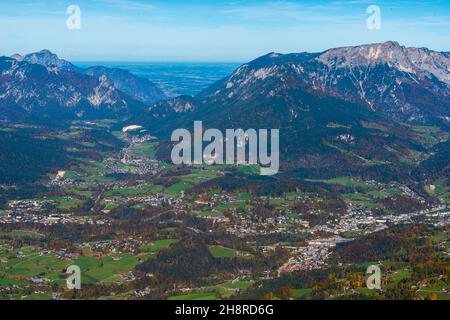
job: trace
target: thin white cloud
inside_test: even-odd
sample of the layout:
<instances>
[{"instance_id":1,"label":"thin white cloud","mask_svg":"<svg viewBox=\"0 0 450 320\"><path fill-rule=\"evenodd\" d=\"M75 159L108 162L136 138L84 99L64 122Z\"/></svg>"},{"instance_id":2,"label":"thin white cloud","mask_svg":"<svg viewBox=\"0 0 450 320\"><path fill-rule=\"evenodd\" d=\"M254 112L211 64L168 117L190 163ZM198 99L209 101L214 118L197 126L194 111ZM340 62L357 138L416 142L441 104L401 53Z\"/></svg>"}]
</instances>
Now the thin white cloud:
<instances>
[{"instance_id":1,"label":"thin white cloud","mask_svg":"<svg viewBox=\"0 0 450 320\"><path fill-rule=\"evenodd\" d=\"M156 6L152 4L146 3L140 1L128 0L101 0L99 1L108 5L118 7L123 10L153 10L157 7Z\"/></svg>"},{"instance_id":2,"label":"thin white cloud","mask_svg":"<svg viewBox=\"0 0 450 320\"><path fill-rule=\"evenodd\" d=\"M379 1L384 13L381 31L369 31L366 26L366 0L361 1L351 0L352 5L346 5L347 1L337 0L326 6L304 1L300 2L288 1L254 2L244 1L222 4L176 4L169 2L148 2L133 0L101 0L91 3L80 1L82 12L82 31L67 31L65 5L73 1L59 1L60 10L58 6L48 7L55 13L37 14L46 6L36 4L14 16L6 14L0 3L0 44L0 54L25 53L47 48L71 60L187 60L246 61L272 51L282 52L319 51L334 47L395 40L407 46L423 46L443 51L450 51L450 18L444 9L433 16L433 11L423 7L419 10L406 10L402 1L396 2L396 7L389 6L391 11L384 10L384 0Z\"/></svg>"}]
</instances>

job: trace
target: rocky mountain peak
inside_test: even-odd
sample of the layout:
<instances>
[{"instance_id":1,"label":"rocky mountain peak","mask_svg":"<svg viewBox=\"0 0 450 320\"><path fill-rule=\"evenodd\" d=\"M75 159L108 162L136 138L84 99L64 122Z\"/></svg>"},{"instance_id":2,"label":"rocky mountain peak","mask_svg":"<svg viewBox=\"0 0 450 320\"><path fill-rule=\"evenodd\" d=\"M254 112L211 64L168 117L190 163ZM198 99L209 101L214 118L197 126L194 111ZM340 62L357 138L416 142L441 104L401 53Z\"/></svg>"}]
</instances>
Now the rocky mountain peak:
<instances>
[{"instance_id":1,"label":"rocky mountain peak","mask_svg":"<svg viewBox=\"0 0 450 320\"><path fill-rule=\"evenodd\" d=\"M319 53L300 53L282 54L270 53L241 66L229 77L215 84L198 95L198 100L226 106L233 104L246 104L250 101L259 101L263 99L279 99L284 96L286 103L279 106L285 106L298 100L296 92L332 97L368 107L372 112L376 112L391 119L422 123L448 123L450 88L450 59L448 53L439 52L424 48L408 48L394 41L390 42L332 49Z\"/></svg>"},{"instance_id":2,"label":"rocky mountain peak","mask_svg":"<svg viewBox=\"0 0 450 320\"><path fill-rule=\"evenodd\" d=\"M14 54L10 57L13 59L20 62L21 61L23 61L23 56L19 55L21 54L15 53L17 54Z\"/></svg>"},{"instance_id":3,"label":"rocky mountain peak","mask_svg":"<svg viewBox=\"0 0 450 320\"><path fill-rule=\"evenodd\" d=\"M47 67L48 68L58 68L58 69L71 71L76 70L75 66L69 62L63 59L61 59L55 54L48 50L44 49L44 50L26 55L23 57L23 61L33 64L39 64Z\"/></svg>"},{"instance_id":4,"label":"rocky mountain peak","mask_svg":"<svg viewBox=\"0 0 450 320\"><path fill-rule=\"evenodd\" d=\"M55 54L48 50L45 49L38 52L28 54L22 58L22 57L13 58L18 61L23 61L32 64L36 64L44 66L50 71L65 71L74 72L87 75L95 78L102 83L108 82L112 86L128 95L137 101L147 104L153 103L167 98L163 91L158 88L154 83L147 79L137 76L126 70L114 68L110 68L99 66L86 69L80 68L65 60L60 58Z\"/></svg>"},{"instance_id":5,"label":"rocky mountain peak","mask_svg":"<svg viewBox=\"0 0 450 320\"><path fill-rule=\"evenodd\" d=\"M409 48L402 46L396 42L390 41L384 43L372 44L353 47L346 47L333 49L326 51L316 59L325 64L332 69L336 69L362 67L367 67L385 64L402 72L414 74L420 77L431 75L450 86L450 58L448 54L430 50L426 48Z\"/></svg>"}]
</instances>

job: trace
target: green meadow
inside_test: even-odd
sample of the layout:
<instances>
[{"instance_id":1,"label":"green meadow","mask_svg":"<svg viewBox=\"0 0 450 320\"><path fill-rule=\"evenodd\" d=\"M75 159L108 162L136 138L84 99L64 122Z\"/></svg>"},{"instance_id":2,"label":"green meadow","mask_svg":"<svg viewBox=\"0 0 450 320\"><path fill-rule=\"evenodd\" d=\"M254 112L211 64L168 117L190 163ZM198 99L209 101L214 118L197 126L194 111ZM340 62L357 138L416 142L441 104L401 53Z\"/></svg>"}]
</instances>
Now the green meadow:
<instances>
[{"instance_id":1,"label":"green meadow","mask_svg":"<svg viewBox=\"0 0 450 320\"><path fill-rule=\"evenodd\" d=\"M219 298L228 298L239 291L244 290L248 288L252 285L252 281L230 281L224 283L206 288L197 292L194 292L187 294L171 296L166 300L183 301L196 301L194 300L207 301L216 300Z\"/></svg>"},{"instance_id":2,"label":"green meadow","mask_svg":"<svg viewBox=\"0 0 450 320\"><path fill-rule=\"evenodd\" d=\"M82 274L82 284L86 285L100 283L122 282L121 275L126 274L133 270L140 261L150 258L161 249L168 248L175 243L179 241L178 239L168 239L166 240L160 240L143 245L141 249L143 253L134 255L126 253L109 254L101 257L89 255L80 255L77 259L73 260L62 259L58 257L53 253L42 255L31 247L25 247L20 250L6 250L4 249L0 251L0 285L3 286L25 284L31 278L37 276L64 287L67 275L63 272L69 265L76 265L80 267Z\"/></svg>"},{"instance_id":3,"label":"green meadow","mask_svg":"<svg viewBox=\"0 0 450 320\"><path fill-rule=\"evenodd\" d=\"M244 257L249 258L253 256L249 253L221 246L215 245L211 245L207 247L209 248L208 249L214 258L227 258Z\"/></svg>"}]
</instances>

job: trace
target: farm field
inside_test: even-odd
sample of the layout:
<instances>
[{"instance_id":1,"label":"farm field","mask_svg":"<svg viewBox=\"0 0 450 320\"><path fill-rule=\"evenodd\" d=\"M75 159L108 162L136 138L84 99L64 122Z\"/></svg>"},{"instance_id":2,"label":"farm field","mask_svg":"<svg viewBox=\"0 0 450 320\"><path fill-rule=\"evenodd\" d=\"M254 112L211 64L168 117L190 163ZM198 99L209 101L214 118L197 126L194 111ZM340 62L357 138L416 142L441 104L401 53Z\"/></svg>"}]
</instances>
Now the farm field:
<instances>
[{"instance_id":1,"label":"farm field","mask_svg":"<svg viewBox=\"0 0 450 320\"><path fill-rule=\"evenodd\" d=\"M70 259L51 252L44 254L37 248L33 247L24 247L18 251L5 247L0 247L0 273L4 275L0 279L0 284L5 285L23 284L34 278L62 286L66 285L66 278L65 269L71 265L76 265L80 267L82 274L82 285L117 283L124 283L122 276L130 273L136 266L139 262L152 257L160 250L168 248L180 240L174 239L167 239L145 244L140 247L143 253L135 255L122 253L109 255L102 255L89 253L89 255L81 255L74 259Z\"/></svg>"}]
</instances>

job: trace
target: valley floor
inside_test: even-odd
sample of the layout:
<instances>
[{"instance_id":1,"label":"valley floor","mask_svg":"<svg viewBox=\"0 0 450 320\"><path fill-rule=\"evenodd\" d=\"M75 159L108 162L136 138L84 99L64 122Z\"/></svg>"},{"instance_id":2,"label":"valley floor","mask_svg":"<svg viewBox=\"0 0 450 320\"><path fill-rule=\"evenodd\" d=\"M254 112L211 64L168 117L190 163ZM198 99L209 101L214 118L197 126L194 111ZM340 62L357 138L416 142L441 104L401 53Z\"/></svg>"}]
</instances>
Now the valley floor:
<instances>
[{"instance_id":1,"label":"valley floor","mask_svg":"<svg viewBox=\"0 0 450 320\"><path fill-rule=\"evenodd\" d=\"M63 166L51 168L45 178L34 183L38 190L30 196L16 195L12 191L21 188L4 182L0 187L9 195L0 211L0 299L145 299L200 300L253 298L268 299L450 299L449 222L449 192L442 178L438 178L425 188L434 201L430 202L406 184L397 182L366 181L356 177L339 177L332 179L305 179L302 186L262 193L250 184L235 184L239 179L249 181L258 174L258 167L211 166L179 167L156 160L157 141L145 132L129 133L114 130L109 122L75 123L68 129L50 133L51 138L72 142L66 148L72 159ZM383 272L382 291L372 291L365 287L366 269L371 264L380 265ZM66 288L66 268L72 265L80 266L82 290L73 292ZM103 133L94 138L89 136L95 129ZM385 243L379 240L381 236L390 240Z\"/></svg>"}]
</instances>

